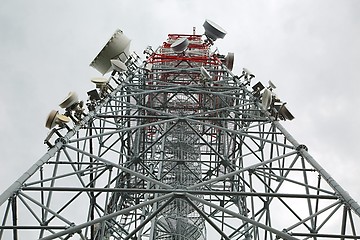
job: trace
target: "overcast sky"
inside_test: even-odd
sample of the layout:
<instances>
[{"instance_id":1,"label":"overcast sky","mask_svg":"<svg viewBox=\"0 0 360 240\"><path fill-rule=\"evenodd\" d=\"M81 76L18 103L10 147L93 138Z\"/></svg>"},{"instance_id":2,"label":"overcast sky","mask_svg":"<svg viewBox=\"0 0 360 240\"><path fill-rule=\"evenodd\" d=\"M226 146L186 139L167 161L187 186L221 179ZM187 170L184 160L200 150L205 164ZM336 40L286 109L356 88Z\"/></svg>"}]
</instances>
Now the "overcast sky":
<instances>
[{"instance_id":1,"label":"overcast sky","mask_svg":"<svg viewBox=\"0 0 360 240\"><path fill-rule=\"evenodd\" d=\"M275 91L282 101L286 102L296 119L282 123L298 142L305 144L313 156L355 200L360 201L359 173L360 169L359 151L360 120L360 1L356 0L250 0L217 1L213 0L142 0L113 1L71 0L54 1L46 0L2 0L0 10L0 69L1 73L0 116L0 163L0 194L46 152L47 148L43 143L48 131L44 126L47 115L53 109L59 110L58 105L70 91L76 91L82 100L86 100L86 92L94 88L90 79L101 75L88 65L118 27L131 39L131 50L141 55L148 44L155 48L165 41L168 33L191 33L194 26L199 34L203 33L202 24L206 18L214 21L228 32L225 38L215 43L221 53L235 52L234 74L240 75L243 67L250 69L256 76L254 83L261 80L265 85L269 79L278 87Z\"/></svg>"}]
</instances>

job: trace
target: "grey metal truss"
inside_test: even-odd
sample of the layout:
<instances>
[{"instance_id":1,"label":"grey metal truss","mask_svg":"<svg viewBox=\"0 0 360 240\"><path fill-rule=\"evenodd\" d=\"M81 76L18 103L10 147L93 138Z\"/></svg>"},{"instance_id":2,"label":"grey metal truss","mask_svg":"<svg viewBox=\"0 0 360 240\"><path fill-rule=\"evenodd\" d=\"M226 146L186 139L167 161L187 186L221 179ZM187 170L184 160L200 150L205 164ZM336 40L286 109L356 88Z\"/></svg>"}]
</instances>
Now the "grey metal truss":
<instances>
[{"instance_id":1,"label":"grey metal truss","mask_svg":"<svg viewBox=\"0 0 360 240\"><path fill-rule=\"evenodd\" d=\"M180 60L155 63L150 71L135 57L126 63L129 70L121 73L113 71L107 88L100 91L101 99L87 102L88 111L78 118L72 117L74 125L54 129L46 140L49 151L0 196L1 214L0 239L170 239L360 239L360 207L310 155L305 145L299 144L280 124L280 118L275 108L264 109L261 103L261 95L251 90L245 76L236 76L222 64L210 64ZM203 65L210 74L213 80L203 79L200 69ZM157 52L175 55L169 49L159 48ZM199 52L205 55L210 53L206 49Z\"/></svg>"}]
</instances>

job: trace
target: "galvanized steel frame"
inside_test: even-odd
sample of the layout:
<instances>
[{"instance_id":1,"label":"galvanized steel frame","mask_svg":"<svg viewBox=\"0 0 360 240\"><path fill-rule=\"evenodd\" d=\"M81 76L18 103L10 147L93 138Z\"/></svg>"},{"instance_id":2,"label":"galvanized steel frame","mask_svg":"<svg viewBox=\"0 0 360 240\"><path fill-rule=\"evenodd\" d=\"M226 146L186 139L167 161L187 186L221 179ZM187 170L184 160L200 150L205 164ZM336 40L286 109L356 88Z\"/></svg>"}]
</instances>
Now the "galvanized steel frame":
<instances>
[{"instance_id":1,"label":"galvanized steel frame","mask_svg":"<svg viewBox=\"0 0 360 240\"><path fill-rule=\"evenodd\" d=\"M89 111L71 128L57 129L55 139L48 139L49 151L0 196L1 212L0 239L20 239L31 234L40 239L108 239L128 239L135 236L139 239L170 239L173 234L161 219L169 212L185 212L189 219L199 219L206 224L209 239L340 239L358 239L360 207L350 196L311 156L305 146L300 144L282 127L277 118L262 107L259 96L249 89L249 81L242 76L236 76L221 63L221 55L211 55L209 44L202 41L200 35L193 35L199 47L196 52L204 55L193 57L172 53L170 47L175 38L183 35L169 35L169 42L158 49L144 64L154 64L150 71L135 58L127 63L129 71L122 73L113 72L110 78L109 88L100 101L90 101L88 107ZM169 152L168 143L176 140L174 132L177 128L190 133L195 140L192 149L198 149L201 159L194 158L197 153L191 152L187 161L174 160L175 152ZM185 173L196 183L189 185L175 186L167 179L174 174ZM203 66L211 73L212 79L204 79L199 70ZM195 173L194 166L200 167L202 174ZM182 172L174 173L175 169L183 169ZM203 237L197 234L195 240ZM177 237L185 238L185 234Z\"/></svg>"}]
</instances>

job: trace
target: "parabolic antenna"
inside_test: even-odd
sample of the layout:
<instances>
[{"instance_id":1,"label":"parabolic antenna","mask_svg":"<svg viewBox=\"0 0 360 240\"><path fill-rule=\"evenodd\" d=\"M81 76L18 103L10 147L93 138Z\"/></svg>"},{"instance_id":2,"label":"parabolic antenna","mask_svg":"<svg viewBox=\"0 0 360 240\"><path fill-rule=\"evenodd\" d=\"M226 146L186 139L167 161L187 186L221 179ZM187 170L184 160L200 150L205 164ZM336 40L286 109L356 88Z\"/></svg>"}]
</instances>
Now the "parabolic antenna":
<instances>
[{"instance_id":1,"label":"parabolic antenna","mask_svg":"<svg viewBox=\"0 0 360 240\"><path fill-rule=\"evenodd\" d=\"M205 35L210 39L214 41L218 39L216 38L220 38L223 39L227 32L225 30L215 23L209 20L205 20L203 26L205 30Z\"/></svg>"},{"instance_id":2,"label":"parabolic antenna","mask_svg":"<svg viewBox=\"0 0 360 240\"><path fill-rule=\"evenodd\" d=\"M91 82L95 83L97 88L100 88L105 85L109 82L109 79L105 78L97 77L96 78L92 78L91 81Z\"/></svg>"},{"instance_id":3,"label":"parabolic antenna","mask_svg":"<svg viewBox=\"0 0 360 240\"><path fill-rule=\"evenodd\" d=\"M51 129L57 124L66 123L70 121L70 119L66 116L58 113L58 111L54 110L52 110L49 114L45 124L45 127Z\"/></svg>"},{"instance_id":4,"label":"parabolic antenna","mask_svg":"<svg viewBox=\"0 0 360 240\"><path fill-rule=\"evenodd\" d=\"M272 93L269 89L265 89L262 95L262 107L263 105L264 109L268 109L270 107L272 100Z\"/></svg>"},{"instance_id":5,"label":"parabolic antenna","mask_svg":"<svg viewBox=\"0 0 360 240\"><path fill-rule=\"evenodd\" d=\"M200 67L202 68L200 68L202 76L206 79L211 79L211 76L207 70L202 66Z\"/></svg>"},{"instance_id":6,"label":"parabolic antenna","mask_svg":"<svg viewBox=\"0 0 360 240\"><path fill-rule=\"evenodd\" d=\"M58 114L57 117L58 122L65 123L69 122L70 120L70 118L62 114Z\"/></svg>"},{"instance_id":7,"label":"parabolic antenna","mask_svg":"<svg viewBox=\"0 0 360 240\"><path fill-rule=\"evenodd\" d=\"M185 37L181 38L179 38L173 43L172 43L170 47L171 47L174 52L179 53L184 52L187 48L189 44L189 42L187 38Z\"/></svg>"},{"instance_id":8,"label":"parabolic antenna","mask_svg":"<svg viewBox=\"0 0 360 240\"><path fill-rule=\"evenodd\" d=\"M268 83L271 89L275 89L276 87L273 83L273 82L269 80Z\"/></svg>"},{"instance_id":9,"label":"parabolic antenna","mask_svg":"<svg viewBox=\"0 0 360 240\"><path fill-rule=\"evenodd\" d=\"M231 71L233 70L234 58L234 53L230 52L229 52L225 58L225 63L224 63L227 68Z\"/></svg>"},{"instance_id":10,"label":"parabolic antenna","mask_svg":"<svg viewBox=\"0 0 360 240\"><path fill-rule=\"evenodd\" d=\"M128 69L126 65L121 61L117 59L112 59L110 60L112 68L116 71L120 72L127 71Z\"/></svg>"},{"instance_id":11,"label":"parabolic antenna","mask_svg":"<svg viewBox=\"0 0 360 240\"><path fill-rule=\"evenodd\" d=\"M62 108L66 108L65 109L71 106L77 102L78 102L78 97L76 93L74 92L69 92L68 96L58 105Z\"/></svg>"},{"instance_id":12,"label":"parabolic antenna","mask_svg":"<svg viewBox=\"0 0 360 240\"><path fill-rule=\"evenodd\" d=\"M247 77L248 76L252 78L256 76L246 68L243 68L243 75L244 73Z\"/></svg>"},{"instance_id":13,"label":"parabolic antenna","mask_svg":"<svg viewBox=\"0 0 360 240\"><path fill-rule=\"evenodd\" d=\"M104 75L106 73L110 70L111 66L111 64L110 60L113 59L119 58L121 61L125 62L128 57L130 54L129 50L131 41L126 35L125 36L121 30L117 30L103 48L100 52L91 63L90 66L94 67L97 70Z\"/></svg>"}]
</instances>

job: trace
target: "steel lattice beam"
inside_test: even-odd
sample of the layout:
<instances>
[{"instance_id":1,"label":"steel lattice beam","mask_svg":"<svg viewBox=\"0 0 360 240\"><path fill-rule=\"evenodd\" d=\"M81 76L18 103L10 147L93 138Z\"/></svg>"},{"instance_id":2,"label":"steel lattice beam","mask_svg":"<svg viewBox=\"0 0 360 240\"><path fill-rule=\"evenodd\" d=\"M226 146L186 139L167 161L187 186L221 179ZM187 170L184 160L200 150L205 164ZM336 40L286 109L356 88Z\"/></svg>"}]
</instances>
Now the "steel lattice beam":
<instances>
[{"instance_id":1,"label":"steel lattice beam","mask_svg":"<svg viewBox=\"0 0 360 240\"><path fill-rule=\"evenodd\" d=\"M0 196L0 210L1 214L0 239L109 239L265 239L359 239L360 207L350 196L315 160L309 153L305 145L299 144L278 121L286 119L278 102L274 101L268 106L264 105L264 89L250 89L251 73L245 71L239 76L232 73L226 56L211 51L214 39L195 34L170 34L166 42L155 51L147 49L147 59L142 63L137 55L129 55L126 49L118 56L124 65L122 70L112 71L107 82L94 91L99 95L89 99L84 110L79 103L66 109L64 114L71 119L73 123L61 124L53 129L44 141L49 147L49 151ZM173 45L187 43L187 47L179 53Z\"/></svg>"}]
</instances>

